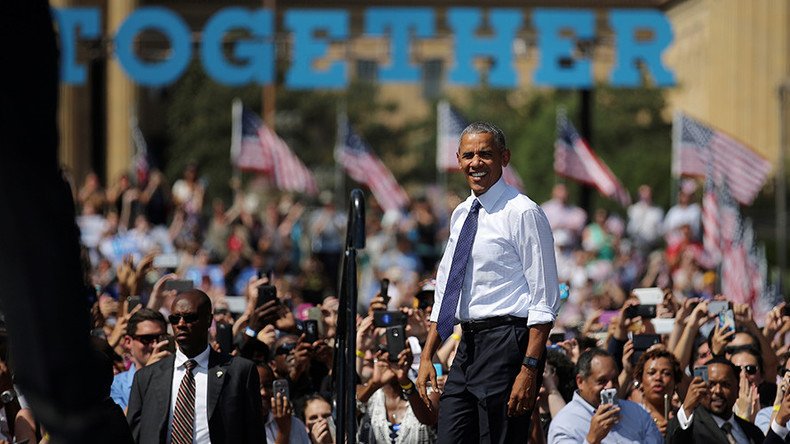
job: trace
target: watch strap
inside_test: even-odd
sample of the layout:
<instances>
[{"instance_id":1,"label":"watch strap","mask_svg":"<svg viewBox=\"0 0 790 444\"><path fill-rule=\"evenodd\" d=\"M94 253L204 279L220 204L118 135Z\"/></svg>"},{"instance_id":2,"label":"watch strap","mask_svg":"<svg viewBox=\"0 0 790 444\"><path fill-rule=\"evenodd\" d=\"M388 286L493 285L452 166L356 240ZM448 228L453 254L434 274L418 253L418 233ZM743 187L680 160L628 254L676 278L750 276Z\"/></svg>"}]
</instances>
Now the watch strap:
<instances>
[{"instance_id":1,"label":"watch strap","mask_svg":"<svg viewBox=\"0 0 790 444\"><path fill-rule=\"evenodd\" d=\"M539 360L536 358L530 356L526 356L522 361L522 365L526 366L528 368L533 369L537 369L539 364Z\"/></svg>"}]
</instances>

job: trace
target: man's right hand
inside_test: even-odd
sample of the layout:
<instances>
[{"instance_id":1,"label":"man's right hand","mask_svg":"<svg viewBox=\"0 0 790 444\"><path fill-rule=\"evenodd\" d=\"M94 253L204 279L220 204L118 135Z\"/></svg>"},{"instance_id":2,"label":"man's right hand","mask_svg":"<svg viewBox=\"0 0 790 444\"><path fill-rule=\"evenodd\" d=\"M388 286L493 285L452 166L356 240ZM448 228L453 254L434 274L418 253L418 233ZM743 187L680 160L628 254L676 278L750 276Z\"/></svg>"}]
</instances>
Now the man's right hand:
<instances>
[{"instance_id":1,"label":"man's right hand","mask_svg":"<svg viewBox=\"0 0 790 444\"><path fill-rule=\"evenodd\" d=\"M148 360L145 364L147 366L151 365L168 356L172 354L169 350L166 349L169 343L168 339L156 342L152 349L152 352Z\"/></svg>"},{"instance_id":2,"label":"man's right hand","mask_svg":"<svg viewBox=\"0 0 790 444\"><path fill-rule=\"evenodd\" d=\"M692 381L688 389L686 397L683 403L682 408L688 418L701 403L705 399L708 397L708 385L701 377L697 376Z\"/></svg>"},{"instance_id":3,"label":"man's right hand","mask_svg":"<svg viewBox=\"0 0 790 444\"><path fill-rule=\"evenodd\" d=\"M416 384L420 397L429 409L431 408L432 404L427 392L427 383L430 382L431 386L434 390L438 389L436 370L431 361L426 359L421 359L417 379Z\"/></svg>"},{"instance_id":4,"label":"man's right hand","mask_svg":"<svg viewBox=\"0 0 790 444\"><path fill-rule=\"evenodd\" d=\"M590 428L586 440L590 444L599 444L608 434L611 430L613 426L619 422L620 407L614 404L600 404L590 423Z\"/></svg>"}]
</instances>

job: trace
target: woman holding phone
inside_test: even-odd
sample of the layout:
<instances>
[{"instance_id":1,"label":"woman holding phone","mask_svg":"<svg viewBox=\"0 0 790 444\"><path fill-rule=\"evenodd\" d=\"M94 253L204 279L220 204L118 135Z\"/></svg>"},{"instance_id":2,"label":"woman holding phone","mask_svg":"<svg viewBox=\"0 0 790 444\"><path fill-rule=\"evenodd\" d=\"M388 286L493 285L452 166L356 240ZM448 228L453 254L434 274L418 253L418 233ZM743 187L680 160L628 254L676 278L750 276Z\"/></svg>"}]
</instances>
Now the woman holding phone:
<instances>
[{"instance_id":1,"label":"woman holding phone","mask_svg":"<svg viewBox=\"0 0 790 444\"><path fill-rule=\"evenodd\" d=\"M639 359L634 369L633 378L636 388L641 396L641 405L652 417L662 434L666 434L668 421L675 415L675 410L671 403L677 386L681 380L682 376L679 362L672 353L662 348L654 348L645 352Z\"/></svg>"},{"instance_id":2,"label":"woman holding phone","mask_svg":"<svg viewBox=\"0 0 790 444\"><path fill-rule=\"evenodd\" d=\"M408 373L412 363L413 357L407 341L405 349L399 353L397 360L390 360L387 352L379 352L374 360L373 374L367 384L357 388L357 397L359 402L365 403L365 416L359 429L358 441L394 444L406 443L427 444L435 442L438 405L438 393L434 392L432 398L434 405L430 410L421 400L413 383L409 378Z\"/></svg>"}]
</instances>

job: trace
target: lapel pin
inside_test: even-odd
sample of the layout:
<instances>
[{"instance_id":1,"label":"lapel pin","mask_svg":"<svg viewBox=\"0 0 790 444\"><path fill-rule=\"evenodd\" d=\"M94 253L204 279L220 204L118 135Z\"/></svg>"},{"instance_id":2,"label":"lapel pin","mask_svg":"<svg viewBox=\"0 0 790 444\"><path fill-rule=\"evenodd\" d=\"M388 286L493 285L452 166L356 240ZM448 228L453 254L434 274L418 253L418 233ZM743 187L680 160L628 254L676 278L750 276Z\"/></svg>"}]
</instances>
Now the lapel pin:
<instances>
[{"instance_id":1,"label":"lapel pin","mask_svg":"<svg viewBox=\"0 0 790 444\"><path fill-rule=\"evenodd\" d=\"M216 376L218 377L222 377L223 373L224 372L220 370L216 372Z\"/></svg>"}]
</instances>

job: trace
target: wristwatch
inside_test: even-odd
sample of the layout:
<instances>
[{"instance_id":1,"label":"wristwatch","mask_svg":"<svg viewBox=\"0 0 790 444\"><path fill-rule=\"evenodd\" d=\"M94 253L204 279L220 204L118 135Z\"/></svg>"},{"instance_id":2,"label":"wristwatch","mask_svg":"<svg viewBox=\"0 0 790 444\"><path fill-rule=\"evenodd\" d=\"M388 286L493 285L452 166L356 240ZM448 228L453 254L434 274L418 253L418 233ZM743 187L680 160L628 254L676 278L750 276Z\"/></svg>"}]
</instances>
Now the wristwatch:
<instances>
[{"instance_id":1,"label":"wristwatch","mask_svg":"<svg viewBox=\"0 0 790 444\"><path fill-rule=\"evenodd\" d=\"M12 402L17 398L17 393L13 390L7 390L0 393L0 402L3 404L8 404Z\"/></svg>"},{"instance_id":2,"label":"wristwatch","mask_svg":"<svg viewBox=\"0 0 790 444\"><path fill-rule=\"evenodd\" d=\"M523 365L530 369L537 369L537 368L539 364L539 360L536 358L528 356L527 356L522 360L522 365Z\"/></svg>"}]
</instances>

